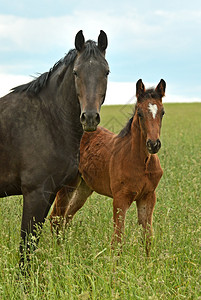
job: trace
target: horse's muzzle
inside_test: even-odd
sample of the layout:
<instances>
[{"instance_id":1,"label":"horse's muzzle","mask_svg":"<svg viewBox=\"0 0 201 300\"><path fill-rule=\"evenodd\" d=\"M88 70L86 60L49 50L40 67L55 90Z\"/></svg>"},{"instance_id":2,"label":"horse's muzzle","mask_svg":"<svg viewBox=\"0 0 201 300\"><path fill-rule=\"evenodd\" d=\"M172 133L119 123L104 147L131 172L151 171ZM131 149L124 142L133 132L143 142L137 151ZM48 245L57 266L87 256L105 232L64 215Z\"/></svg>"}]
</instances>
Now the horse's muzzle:
<instances>
[{"instance_id":1,"label":"horse's muzzle","mask_svg":"<svg viewBox=\"0 0 201 300\"><path fill-rule=\"evenodd\" d=\"M154 154L158 152L159 151L161 147L161 143L159 139L158 139L155 141L148 139L146 145L147 149L150 154Z\"/></svg>"},{"instance_id":2,"label":"horse's muzzle","mask_svg":"<svg viewBox=\"0 0 201 300\"><path fill-rule=\"evenodd\" d=\"M83 112L80 117L80 121L83 127L83 130L86 131L95 131L97 128L97 126L100 122L100 114L96 112Z\"/></svg>"}]
</instances>

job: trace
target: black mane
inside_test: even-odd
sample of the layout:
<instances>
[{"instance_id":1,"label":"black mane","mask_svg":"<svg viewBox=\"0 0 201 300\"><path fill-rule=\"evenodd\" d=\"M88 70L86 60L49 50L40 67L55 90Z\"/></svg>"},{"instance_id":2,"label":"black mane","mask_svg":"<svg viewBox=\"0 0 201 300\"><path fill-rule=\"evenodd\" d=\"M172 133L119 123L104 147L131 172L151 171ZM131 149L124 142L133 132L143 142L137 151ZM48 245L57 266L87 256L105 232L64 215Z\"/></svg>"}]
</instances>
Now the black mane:
<instances>
[{"instance_id":1,"label":"black mane","mask_svg":"<svg viewBox=\"0 0 201 300\"><path fill-rule=\"evenodd\" d=\"M59 60L49 71L42 74L38 77L36 78L32 81L28 83L12 88L11 91L15 93L28 92L36 95L40 92L43 87L45 87L50 77L58 68L64 64L66 66L66 70L74 61L77 56L77 50L75 49L71 49L65 57ZM99 57L101 53L97 46L95 42L91 40L88 40L85 44L85 48L83 52L83 57L86 59L93 55L93 56L97 57L99 54Z\"/></svg>"},{"instance_id":2,"label":"black mane","mask_svg":"<svg viewBox=\"0 0 201 300\"><path fill-rule=\"evenodd\" d=\"M129 120L125 126L120 132L118 135L118 137L122 137L122 138L126 136L130 131L131 129L131 125L133 121L134 115L129 119Z\"/></svg>"},{"instance_id":3,"label":"black mane","mask_svg":"<svg viewBox=\"0 0 201 300\"><path fill-rule=\"evenodd\" d=\"M25 92L25 91L30 93L37 94L38 94L43 87L46 86L47 82L53 72L54 73L61 65L65 64L66 65L66 69L74 61L77 55L77 51L74 49L72 50L70 50L66 56L58 61L49 71L42 74L38 77L34 79L34 80L30 82L13 88L12 91L12 92L16 93Z\"/></svg>"},{"instance_id":4,"label":"black mane","mask_svg":"<svg viewBox=\"0 0 201 300\"><path fill-rule=\"evenodd\" d=\"M150 88L146 90L138 99L139 102L146 101L148 99L152 99L150 98L156 99L160 99L160 97L159 95L154 88ZM131 127L135 113L136 109L136 105L135 108L134 112L132 116L129 120L125 126L120 132L118 135L118 136L123 138L124 137L128 134L130 133Z\"/></svg>"}]
</instances>

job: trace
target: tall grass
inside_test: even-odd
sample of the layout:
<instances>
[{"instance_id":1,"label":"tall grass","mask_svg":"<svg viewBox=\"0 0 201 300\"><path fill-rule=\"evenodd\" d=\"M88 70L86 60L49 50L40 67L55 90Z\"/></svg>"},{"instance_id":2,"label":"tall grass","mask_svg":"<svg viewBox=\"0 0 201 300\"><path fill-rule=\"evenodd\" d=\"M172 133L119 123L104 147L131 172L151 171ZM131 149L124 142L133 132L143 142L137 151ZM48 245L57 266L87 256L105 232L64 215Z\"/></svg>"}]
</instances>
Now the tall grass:
<instances>
[{"instance_id":1,"label":"tall grass","mask_svg":"<svg viewBox=\"0 0 201 300\"><path fill-rule=\"evenodd\" d=\"M25 277L19 272L18 264L19 258L20 225L22 210L22 197L8 197L0 200L0 299L161 299L201 299L201 271L200 247L201 243L201 207L200 203L201 171L201 124L200 120L201 112L201 104L165 104L166 114L164 118L161 136L162 147L159 153L161 164L164 170L164 174L157 189L157 202L154 214L154 236L151 254L151 258L146 258L141 238L141 231L137 224L136 209L134 202L127 214L125 233L125 243L120 257L110 251L110 241L113 229L112 220L112 200L94 193L88 200L84 207L76 214L60 245L58 245L55 237L51 235L49 221L46 222L38 248L32 257L30 275ZM128 113L133 111L130 106L105 106L102 110L102 125L116 132L120 130L128 118Z\"/></svg>"}]
</instances>

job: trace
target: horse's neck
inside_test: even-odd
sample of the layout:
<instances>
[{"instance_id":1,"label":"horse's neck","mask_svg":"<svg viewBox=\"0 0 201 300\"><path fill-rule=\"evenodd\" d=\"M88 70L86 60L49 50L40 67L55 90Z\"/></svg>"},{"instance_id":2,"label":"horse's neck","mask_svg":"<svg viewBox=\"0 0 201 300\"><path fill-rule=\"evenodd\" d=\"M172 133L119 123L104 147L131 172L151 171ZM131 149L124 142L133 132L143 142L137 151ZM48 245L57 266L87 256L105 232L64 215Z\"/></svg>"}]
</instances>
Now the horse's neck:
<instances>
[{"instance_id":1,"label":"horse's neck","mask_svg":"<svg viewBox=\"0 0 201 300\"><path fill-rule=\"evenodd\" d=\"M53 120L55 127L54 125L56 131L56 127L60 133L64 132L64 139L66 131L69 135L75 136L80 140L83 133L82 127L80 121L80 106L78 101L75 87L74 78L72 72L72 68L68 68L65 73L62 77L62 79L59 78L61 74L60 73L56 74L51 78L46 90L43 91L42 99L44 99L44 106L46 107L46 111L48 111L49 118Z\"/></svg>"},{"instance_id":2,"label":"horse's neck","mask_svg":"<svg viewBox=\"0 0 201 300\"><path fill-rule=\"evenodd\" d=\"M70 118L71 118L73 114L74 121L77 116L78 121L79 119L80 111L80 107L78 101L77 102L77 97L75 85L74 78L72 71L72 66L69 66L66 71L63 66L58 70L56 74L53 74L49 81L48 85L46 90L44 90L44 96L47 106L49 105L51 111L51 107L52 109L52 113L57 113L59 109L60 112L61 111Z\"/></svg>"},{"instance_id":3,"label":"horse's neck","mask_svg":"<svg viewBox=\"0 0 201 300\"><path fill-rule=\"evenodd\" d=\"M141 163L143 164L146 162L150 155L147 150L146 145L146 139L141 129L137 116L135 116L133 122L131 126L131 141L132 139L131 146L131 152L133 157Z\"/></svg>"}]
</instances>

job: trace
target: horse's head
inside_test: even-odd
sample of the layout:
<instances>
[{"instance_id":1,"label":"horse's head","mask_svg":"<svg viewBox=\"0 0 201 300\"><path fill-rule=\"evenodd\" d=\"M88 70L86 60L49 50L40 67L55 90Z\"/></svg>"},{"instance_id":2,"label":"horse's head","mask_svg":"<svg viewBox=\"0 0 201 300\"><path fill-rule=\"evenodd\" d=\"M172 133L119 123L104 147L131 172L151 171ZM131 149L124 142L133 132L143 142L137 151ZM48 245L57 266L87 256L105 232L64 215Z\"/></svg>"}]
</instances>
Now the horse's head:
<instances>
[{"instance_id":1,"label":"horse's head","mask_svg":"<svg viewBox=\"0 0 201 300\"><path fill-rule=\"evenodd\" d=\"M137 116L139 120L139 124L144 135L146 140L146 145L147 149L150 154L154 154L158 152L161 147L160 132L164 110L162 103L162 98L165 94L166 82L162 79L154 90L153 88L145 90L145 87L141 79L137 81L136 88L136 98L137 96L136 110Z\"/></svg>"},{"instance_id":2,"label":"horse's head","mask_svg":"<svg viewBox=\"0 0 201 300\"><path fill-rule=\"evenodd\" d=\"M78 32L75 38L75 46L78 54L74 64L73 72L75 79L75 86L81 109L80 121L85 131L95 131L100 121L100 108L104 101L106 93L107 83L107 79L109 72L109 67L107 62L105 58L105 51L107 47L107 36L104 31L101 30L99 35L97 44L90 40L85 43L85 40L82 31Z\"/></svg>"}]
</instances>

